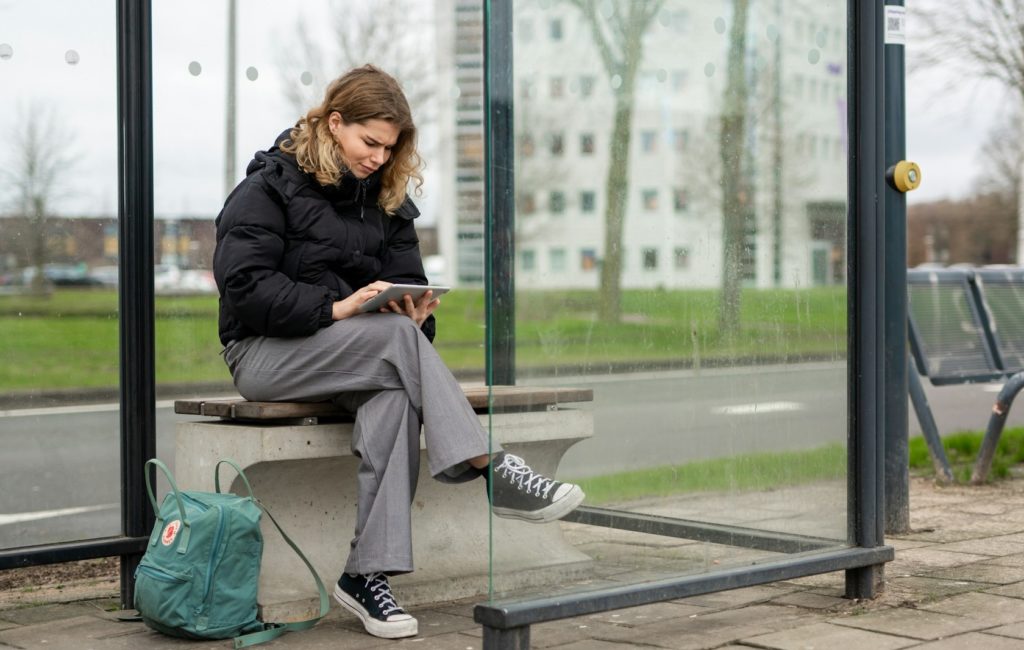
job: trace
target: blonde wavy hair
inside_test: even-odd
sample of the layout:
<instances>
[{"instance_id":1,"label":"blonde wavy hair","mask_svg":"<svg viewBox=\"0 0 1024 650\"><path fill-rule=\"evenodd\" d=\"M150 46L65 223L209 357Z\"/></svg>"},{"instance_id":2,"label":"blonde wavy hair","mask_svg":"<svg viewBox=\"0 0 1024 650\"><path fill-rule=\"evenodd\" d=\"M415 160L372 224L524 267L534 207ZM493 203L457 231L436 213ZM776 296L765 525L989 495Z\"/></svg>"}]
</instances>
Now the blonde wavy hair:
<instances>
[{"instance_id":1,"label":"blonde wavy hair","mask_svg":"<svg viewBox=\"0 0 1024 650\"><path fill-rule=\"evenodd\" d=\"M389 216L405 201L410 181L414 181L417 195L423 183L421 172L423 164L416 148L417 132L407 100L399 84L393 77L372 65L367 64L349 71L328 85L323 102L300 118L280 148L295 157L301 169L313 175L321 185L338 185L347 169L339 147L329 129L328 117L338 111L345 123L363 123L372 119L384 120L394 125L400 132L389 159L382 167L381 190L378 200L379 205Z\"/></svg>"}]
</instances>

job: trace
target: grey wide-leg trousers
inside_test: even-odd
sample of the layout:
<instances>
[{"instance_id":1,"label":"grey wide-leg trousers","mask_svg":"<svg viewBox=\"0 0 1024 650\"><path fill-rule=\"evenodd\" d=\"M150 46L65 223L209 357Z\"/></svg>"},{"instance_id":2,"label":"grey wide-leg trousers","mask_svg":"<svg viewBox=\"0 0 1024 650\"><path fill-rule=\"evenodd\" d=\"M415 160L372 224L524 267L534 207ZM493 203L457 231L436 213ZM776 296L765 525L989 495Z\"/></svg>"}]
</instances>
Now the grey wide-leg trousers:
<instances>
[{"instance_id":1,"label":"grey wide-leg trousers","mask_svg":"<svg viewBox=\"0 0 1024 650\"><path fill-rule=\"evenodd\" d=\"M240 394L250 401L333 401L356 414L351 449L360 460L358 472L358 504L356 528L345 570L356 575L381 571L393 574L413 571L411 536L411 505L418 478L421 422L431 475L438 480L458 483L480 475L466 461L500 448L489 448L488 436L453 376L414 321L403 315L375 313L340 320L308 337L287 338L254 336L232 343L223 353Z\"/></svg>"}]
</instances>

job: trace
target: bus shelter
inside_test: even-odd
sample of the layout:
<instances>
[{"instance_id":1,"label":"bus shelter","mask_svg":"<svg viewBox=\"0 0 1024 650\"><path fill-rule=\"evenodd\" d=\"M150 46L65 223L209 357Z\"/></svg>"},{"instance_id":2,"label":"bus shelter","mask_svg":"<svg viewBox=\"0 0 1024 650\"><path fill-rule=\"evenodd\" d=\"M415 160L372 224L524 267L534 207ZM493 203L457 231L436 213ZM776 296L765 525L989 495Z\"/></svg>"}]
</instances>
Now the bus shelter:
<instances>
[{"instance_id":1,"label":"bus shelter","mask_svg":"<svg viewBox=\"0 0 1024 650\"><path fill-rule=\"evenodd\" d=\"M487 542L487 576L478 576L485 647L528 647L531 623L827 572L845 571L848 597L872 597L893 551L883 542L883 288L882 4L874 2L747 0L707 3L684 0L554 0L401 2L355 8L327 2L305 4L286 26L271 3L155 3L127 0L89 6L57 1L0 8L0 78L12 93L0 117L23 159L52 165L8 163L10 208L0 221L1 320L14 342L3 353L9 416L0 421L4 505L18 525L0 524L0 568L113 556L122 557L122 600L130 606L134 571L153 522L144 485L144 460L174 455L172 400L231 391L216 339L216 296L209 282L214 216L254 150L267 148L344 68L370 61L399 76L419 121L427 181L419 229L431 279L456 287L439 313L438 350L466 382L547 391L543 409L493 404L488 422L493 440L587 492L583 505L561 522L516 529L494 517ZM575 396L571 402L550 404L550 394Z\"/></svg>"}]
</instances>

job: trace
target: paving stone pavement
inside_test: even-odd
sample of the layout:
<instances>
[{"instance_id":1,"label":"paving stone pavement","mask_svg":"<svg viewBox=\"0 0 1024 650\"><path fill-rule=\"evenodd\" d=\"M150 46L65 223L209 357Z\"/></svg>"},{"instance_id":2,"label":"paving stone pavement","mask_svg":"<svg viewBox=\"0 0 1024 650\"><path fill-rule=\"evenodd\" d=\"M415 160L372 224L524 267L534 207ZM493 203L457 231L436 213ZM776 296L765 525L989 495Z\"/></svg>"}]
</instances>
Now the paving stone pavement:
<instances>
[{"instance_id":1,"label":"paving stone pavement","mask_svg":"<svg viewBox=\"0 0 1024 650\"><path fill-rule=\"evenodd\" d=\"M911 648L934 650L1024 650L1024 478L989 486L941 488L915 478L911 492L911 532L886 540L896 548L896 559L886 567L886 590L874 601L853 601L843 598L843 573L827 574L534 625L531 630L532 647L562 650L597 650L623 648L662 648L676 650L734 650L755 648L781 650L881 650ZM109 580L45 591L0 592L0 648L71 650L153 650L191 648L231 648L230 641L192 642L161 636L138 624L117 621L116 583ZM366 636L353 618L335 609L314 630L283 636L263 647L349 649L394 647L416 649L470 650L481 648L482 630L471 620L475 599L415 608L421 634L412 640L388 641ZM645 549L645 561L637 564L645 575L656 569L650 560L676 553L677 543ZM581 545L592 544L595 549L630 543L623 535L611 535L595 544L576 529L569 536Z\"/></svg>"}]
</instances>

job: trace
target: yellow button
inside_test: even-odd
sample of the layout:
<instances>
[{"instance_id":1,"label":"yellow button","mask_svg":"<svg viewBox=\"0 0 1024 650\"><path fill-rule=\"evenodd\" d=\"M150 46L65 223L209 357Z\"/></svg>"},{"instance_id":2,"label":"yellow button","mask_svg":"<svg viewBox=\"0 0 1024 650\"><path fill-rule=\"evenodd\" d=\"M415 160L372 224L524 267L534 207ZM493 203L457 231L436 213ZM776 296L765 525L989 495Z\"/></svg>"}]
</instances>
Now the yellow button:
<instances>
[{"instance_id":1,"label":"yellow button","mask_svg":"<svg viewBox=\"0 0 1024 650\"><path fill-rule=\"evenodd\" d=\"M893 168L891 180L896 189L902 192L907 192L915 189L921 184L921 171L919 166L913 162L904 160L897 163Z\"/></svg>"}]
</instances>

